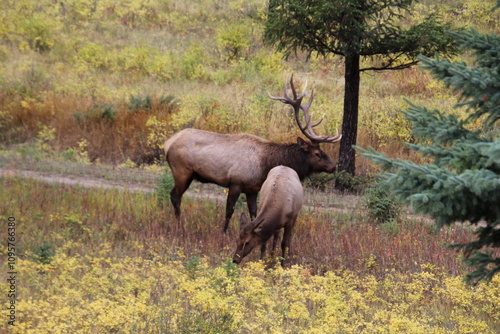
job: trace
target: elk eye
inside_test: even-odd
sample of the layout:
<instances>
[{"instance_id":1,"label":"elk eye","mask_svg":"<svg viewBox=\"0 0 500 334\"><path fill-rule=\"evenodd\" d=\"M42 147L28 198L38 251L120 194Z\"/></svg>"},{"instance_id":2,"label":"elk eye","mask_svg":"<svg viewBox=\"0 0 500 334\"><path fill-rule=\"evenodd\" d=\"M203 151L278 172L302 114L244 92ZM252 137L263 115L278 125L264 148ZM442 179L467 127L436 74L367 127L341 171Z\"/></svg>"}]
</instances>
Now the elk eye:
<instances>
[{"instance_id":1,"label":"elk eye","mask_svg":"<svg viewBox=\"0 0 500 334\"><path fill-rule=\"evenodd\" d=\"M319 152L315 152L315 156L319 158L321 158L321 154Z\"/></svg>"}]
</instances>

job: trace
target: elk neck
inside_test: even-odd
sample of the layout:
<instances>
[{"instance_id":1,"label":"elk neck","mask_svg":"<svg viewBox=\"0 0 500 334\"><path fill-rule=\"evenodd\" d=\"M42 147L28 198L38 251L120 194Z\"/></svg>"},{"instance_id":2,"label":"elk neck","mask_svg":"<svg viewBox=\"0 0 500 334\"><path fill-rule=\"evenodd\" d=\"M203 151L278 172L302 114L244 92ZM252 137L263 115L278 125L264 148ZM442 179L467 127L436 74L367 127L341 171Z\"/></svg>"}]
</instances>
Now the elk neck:
<instances>
[{"instance_id":1,"label":"elk neck","mask_svg":"<svg viewBox=\"0 0 500 334\"><path fill-rule=\"evenodd\" d=\"M269 170L276 166L281 165L289 167L296 171L301 181L312 173L309 161L309 154L302 149L297 143L285 143L283 144L270 142L269 145L269 149L266 160Z\"/></svg>"}]
</instances>

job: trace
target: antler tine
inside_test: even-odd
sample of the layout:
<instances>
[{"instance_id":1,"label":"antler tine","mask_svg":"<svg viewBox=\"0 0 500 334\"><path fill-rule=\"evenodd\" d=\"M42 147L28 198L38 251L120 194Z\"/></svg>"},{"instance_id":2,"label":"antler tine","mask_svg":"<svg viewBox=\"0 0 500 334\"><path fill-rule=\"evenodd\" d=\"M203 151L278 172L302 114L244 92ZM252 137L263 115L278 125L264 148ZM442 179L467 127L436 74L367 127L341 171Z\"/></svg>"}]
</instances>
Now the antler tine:
<instances>
[{"instance_id":1,"label":"antler tine","mask_svg":"<svg viewBox=\"0 0 500 334\"><path fill-rule=\"evenodd\" d=\"M339 135L338 133L338 129L336 129L336 135L333 137L327 137L327 141L326 139L325 142L332 143L334 143L340 141L342 137L342 134Z\"/></svg>"},{"instance_id":2,"label":"antler tine","mask_svg":"<svg viewBox=\"0 0 500 334\"><path fill-rule=\"evenodd\" d=\"M314 98L314 92L315 84L313 81L313 88L312 88L310 97L306 105L301 108L307 108L308 111L312 103ZM307 94L306 89L307 85L307 81L305 87L303 91L303 96L305 96Z\"/></svg>"},{"instance_id":3,"label":"antler tine","mask_svg":"<svg viewBox=\"0 0 500 334\"><path fill-rule=\"evenodd\" d=\"M304 113L306 120L306 125L303 127L305 131L306 130L309 135L307 135L303 132L308 138L314 141L321 142L335 143L341 140L342 135L338 135L338 129L336 129L336 135L332 137L330 136L319 136L314 133L313 127L315 127L319 125L323 120L325 118L325 114L322 115L321 119L317 122L313 124L310 124L311 117L308 113L304 112Z\"/></svg>"},{"instance_id":4,"label":"antler tine","mask_svg":"<svg viewBox=\"0 0 500 334\"><path fill-rule=\"evenodd\" d=\"M290 82L293 99L291 98L290 97L288 92L290 88L289 89L289 84L287 79L285 82L285 86L284 93L283 97L278 97L272 96L268 91L268 95L271 99L280 101L283 103L292 105L296 111L297 112L298 112L303 96L297 96L297 93L295 88L293 84L293 73L292 75L289 82Z\"/></svg>"},{"instance_id":5,"label":"antler tine","mask_svg":"<svg viewBox=\"0 0 500 334\"><path fill-rule=\"evenodd\" d=\"M311 95L308 101L305 105L302 105L302 100L307 94L307 81L301 94L298 97L293 81L293 73L289 80L285 81L284 97L274 97L268 91L268 96L272 99L280 101L284 103L289 104L293 107L295 119L298 126L301 131L307 138L313 142L327 142L332 143L337 142L342 138L338 134L338 129L337 131L337 135L332 137L328 136L319 136L314 133L313 128L319 125L325 117L324 113L318 122L311 124L312 114L309 114L309 109L314 99L314 89L315 84L313 82L313 87L311 91ZM301 124L299 113L302 109L304 119L306 123L305 126ZM289 82L293 96L293 100L288 94L289 86Z\"/></svg>"},{"instance_id":6,"label":"antler tine","mask_svg":"<svg viewBox=\"0 0 500 334\"><path fill-rule=\"evenodd\" d=\"M319 125L320 123L321 125L321 123L325 117L325 114L323 114L319 121L314 124L311 125L311 127L315 127ZM312 115L315 113L312 113L311 116L312 118Z\"/></svg>"},{"instance_id":7,"label":"antler tine","mask_svg":"<svg viewBox=\"0 0 500 334\"><path fill-rule=\"evenodd\" d=\"M322 118L317 122L311 125L311 121L313 113L309 114L309 109L314 99L314 93L315 83L313 83L313 87L311 91L310 97L308 101L305 105L301 105L300 107L303 111L304 117L306 124L302 129L307 130L307 134L305 133L304 133L309 139L314 140L318 140L318 138L322 138L322 140L324 136L322 137L315 134L312 128L317 126L321 123L325 116L325 114L323 114ZM307 85L307 81L305 87L303 91L303 96L307 95L306 89Z\"/></svg>"},{"instance_id":8,"label":"antler tine","mask_svg":"<svg viewBox=\"0 0 500 334\"><path fill-rule=\"evenodd\" d=\"M297 94L293 83L293 73L290 78L290 84L294 100L298 99L297 98ZM288 81L285 81L285 96L288 97Z\"/></svg>"},{"instance_id":9,"label":"antler tine","mask_svg":"<svg viewBox=\"0 0 500 334\"><path fill-rule=\"evenodd\" d=\"M302 129L307 130L307 134L303 132L309 139L314 141L321 142L325 142L334 143L340 141L341 137L338 134L338 128L336 131L336 136L330 137L332 136L319 136L314 133L313 127L319 126L325 117L325 114L323 114L319 121L313 124L310 124L312 117L313 113L309 114L309 109L314 99L314 93L315 83L313 83L313 87L311 91L311 95L306 105L301 105L301 108L304 114L304 117L306 121L306 125Z\"/></svg>"},{"instance_id":10,"label":"antler tine","mask_svg":"<svg viewBox=\"0 0 500 334\"><path fill-rule=\"evenodd\" d=\"M304 88L301 95L303 96L301 97L305 97L307 94L307 90L308 80L306 80L306 84L305 82ZM314 89L314 82L313 84L313 91Z\"/></svg>"}]
</instances>

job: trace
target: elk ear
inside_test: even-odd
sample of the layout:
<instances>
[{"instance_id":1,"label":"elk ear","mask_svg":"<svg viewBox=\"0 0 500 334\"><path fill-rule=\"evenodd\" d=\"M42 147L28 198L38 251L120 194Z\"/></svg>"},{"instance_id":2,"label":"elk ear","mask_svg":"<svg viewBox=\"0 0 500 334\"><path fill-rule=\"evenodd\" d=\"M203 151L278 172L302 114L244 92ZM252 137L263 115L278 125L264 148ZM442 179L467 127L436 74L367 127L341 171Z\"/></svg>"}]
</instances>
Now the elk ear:
<instances>
[{"instance_id":1,"label":"elk ear","mask_svg":"<svg viewBox=\"0 0 500 334\"><path fill-rule=\"evenodd\" d=\"M310 144L306 142L306 141L299 137L297 137L297 143L301 148L307 152L308 150L309 152Z\"/></svg>"},{"instance_id":2,"label":"elk ear","mask_svg":"<svg viewBox=\"0 0 500 334\"><path fill-rule=\"evenodd\" d=\"M257 218L253 221L254 223L252 226L252 232L253 234L257 234L261 232L264 227L264 219L262 218Z\"/></svg>"},{"instance_id":3,"label":"elk ear","mask_svg":"<svg viewBox=\"0 0 500 334\"><path fill-rule=\"evenodd\" d=\"M240 230L243 230L246 225L248 225L249 221L248 218L244 212L242 212L240 216Z\"/></svg>"}]
</instances>

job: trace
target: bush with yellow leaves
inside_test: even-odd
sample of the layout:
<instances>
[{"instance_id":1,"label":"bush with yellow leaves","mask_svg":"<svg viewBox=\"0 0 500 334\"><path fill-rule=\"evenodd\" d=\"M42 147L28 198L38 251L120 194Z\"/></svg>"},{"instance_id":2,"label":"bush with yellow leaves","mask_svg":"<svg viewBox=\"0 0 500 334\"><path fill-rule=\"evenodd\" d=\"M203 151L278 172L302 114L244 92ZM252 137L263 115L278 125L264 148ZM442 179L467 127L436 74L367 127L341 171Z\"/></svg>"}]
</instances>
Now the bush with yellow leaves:
<instances>
[{"instance_id":1,"label":"bush with yellow leaves","mask_svg":"<svg viewBox=\"0 0 500 334\"><path fill-rule=\"evenodd\" d=\"M178 333L257 333L460 333L495 333L500 325L500 280L497 276L490 284L471 287L431 265L422 265L420 271L410 274L390 272L382 279L347 271L330 271L322 275L313 275L304 267L296 266L286 269L279 267L268 269L260 262L252 262L238 268L229 261L212 268L206 258L185 258L180 252L177 260L164 261L153 251L148 258L131 256L117 257L112 255L109 244L104 244L92 254L72 254L75 247L82 247L74 242L67 242L49 264L42 264L30 259L19 260L19 275L22 279L22 294L17 303L18 323L9 329L11 333L151 333L155 332ZM1 281L0 289L6 292L7 282Z\"/></svg>"},{"instance_id":2,"label":"bush with yellow leaves","mask_svg":"<svg viewBox=\"0 0 500 334\"><path fill-rule=\"evenodd\" d=\"M156 196L113 189L94 189L50 184L3 175L0 179L0 221L15 215L19 238L16 242L17 254L16 326L9 326L6 319L0 323L0 333L279 333L496 333L500 325L500 275L490 283L471 288L461 281L465 268L458 266L456 255L438 244L449 244L451 240L463 240L471 232L459 226L436 234L426 231L425 223L401 220L402 226L396 237L379 224L371 224L358 214L305 212L299 217L294 238L290 268L284 269L279 266L255 261L259 254L251 254L242 266L235 266L228 258L232 252L237 233L233 225L226 236L220 233L220 215L223 211L225 195L221 201L186 198L183 210L186 234L180 232L170 207L158 209ZM6 308L9 281L0 279L0 291L5 292L3 304ZM0 258L7 260L7 247L0 247Z\"/></svg>"}]
</instances>

